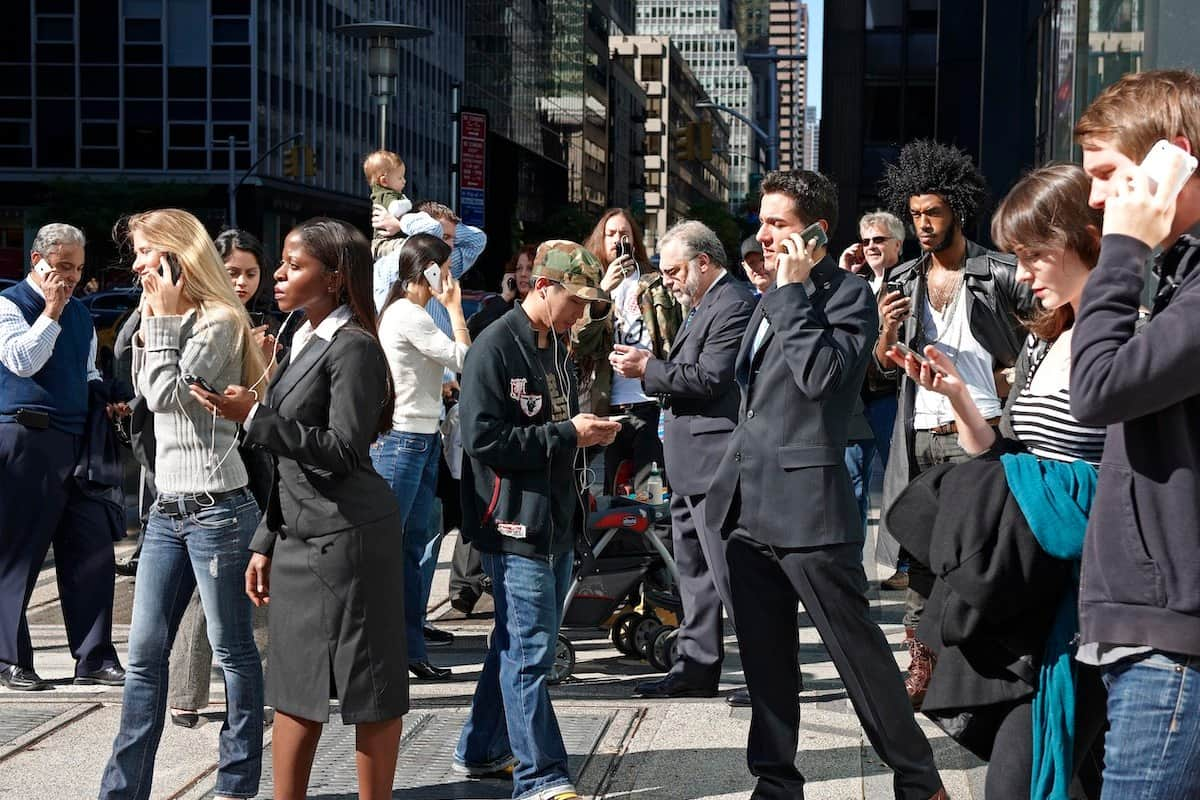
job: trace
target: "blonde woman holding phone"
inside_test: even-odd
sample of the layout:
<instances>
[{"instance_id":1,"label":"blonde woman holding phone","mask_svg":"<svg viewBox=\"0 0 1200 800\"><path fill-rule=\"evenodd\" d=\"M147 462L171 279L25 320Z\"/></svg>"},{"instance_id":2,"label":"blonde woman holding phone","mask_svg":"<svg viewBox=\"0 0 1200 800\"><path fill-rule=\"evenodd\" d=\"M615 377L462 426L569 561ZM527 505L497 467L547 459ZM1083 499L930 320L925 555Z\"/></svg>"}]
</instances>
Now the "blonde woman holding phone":
<instances>
[{"instance_id":1,"label":"blonde woman holding phone","mask_svg":"<svg viewBox=\"0 0 1200 800\"><path fill-rule=\"evenodd\" d=\"M249 477L237 449L238 425L207 410L189 394L189 384L200 382L221 389L234 384L263 388L266 361L251 332L248 315L237 298L211 238L196 216L178 209L162 209L135 215L127 221L127 237L134 249L133 267L143 286L142 326L134 341L133 372L136 390L154 416L157 500L149 516L138 570L120 727L101 783L100 800L144 800L150 797L155 757L165 718L168 659L178 626L193 590L198 588L212 644L225 679L227 718L220 735L216 798L242 798L256 795L260 780L263 720L263 675L252 632L251 604L244 592L244 573L250 558L249 543L259 520L259 509L247 487Z\"/></svg>"}]
</instances>

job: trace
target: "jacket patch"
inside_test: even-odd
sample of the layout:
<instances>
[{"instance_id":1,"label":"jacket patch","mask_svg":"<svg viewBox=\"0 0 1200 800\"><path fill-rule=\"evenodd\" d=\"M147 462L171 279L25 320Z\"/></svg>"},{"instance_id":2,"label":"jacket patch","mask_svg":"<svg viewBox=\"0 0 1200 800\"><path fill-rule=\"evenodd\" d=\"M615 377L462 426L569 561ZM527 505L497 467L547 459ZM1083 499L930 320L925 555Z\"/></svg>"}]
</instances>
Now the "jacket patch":
<instances>
[{"instance_id":1,"label":"jacket patch","mask_svg":"<svg viewBox=\"0 0 1200 800\"><path fill-rule=\"evenodd\" d=\"M501 535L519 539L525 539L527 535L527 529L525 525L516 523L496 523L497 530Z\"/></svg>"},{"instance_id":2,"label":"jacket patch","mask_svg":"<svg viewBox=\"0 0 1200 800\"><path fill-rule=\"evenodd\" d=\"M510 397L515 400L523 413L528 417L535 417L541 410L543 402L542 394L531 394L526 392L527 378L512 378L510 382Z\"/></svg>"}]
</instances>

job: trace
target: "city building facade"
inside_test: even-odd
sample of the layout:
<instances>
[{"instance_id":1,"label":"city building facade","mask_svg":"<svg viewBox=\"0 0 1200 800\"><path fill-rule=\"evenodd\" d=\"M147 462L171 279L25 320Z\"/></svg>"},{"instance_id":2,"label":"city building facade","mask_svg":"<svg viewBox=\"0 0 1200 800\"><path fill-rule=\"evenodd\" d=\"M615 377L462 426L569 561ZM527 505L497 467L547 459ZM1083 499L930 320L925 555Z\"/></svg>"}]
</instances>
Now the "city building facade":
<instances>
[{"instance_id":1,"label":"city building facade","mask_svg":"<svg viewBox=\"0 0 1200 800\"><path fill-rule=\"evenodd\" d=\"M778 161L780 169L795 169L801 166L803 159L805 109L807 108L807 65L805 61L779 61L775 69L777 91L776 100L776 114L779 146ZM807 5L796 0L769 0L768 46L781 55L797 55L807 53L808 21Z\"/></svg>"},{"instance_id":2,"label":"city building facade","mask_svg":"<svg viewBox=\"0 0 1200 800\"><path fill-rule=\"evenodd\" d=\"M647 250L653 252L659 239L671 224L687 217L692 207L707 203L727 203L729 195L729 174L728 147L730 131L721 114L712 109L697 109L697 103L709 101L709 96L669 36L612 36L610 43L612 60L631 72L646 93L644 201L646 210L642 219ZM696 131L700 125L710 126L711 138L709 159L681 158L679 139L687 130Z\"/></svg>"},{"instance_id":3,"label":"city building facade","mask_svg":"<svg viewBox=\"0 0 1200 800\"><path fill-rule=\"evenodd\" d=\"M714 102L728 107L750 119L755 116L754 81L750 71L743 63L740 37L735 25L735 8L731 0L639 0L637 7L637 34L669 36ZM729 175L730 201L740 203L749 191L749 179L755 154L755 138L749 126L734 117L727 117L730 130Z\"/></svg>"},{"instance_id":4,"label":"city building facade","mask_svg":"<svg viewBox=\"0 0 1200 800\"><path fill-rule=\"evenodd\" d=\"M804 169L820 172L819 153L820 129L820 122L815 106L808 106L805 115L804 140L804 156L802 165Z\"/></svg>"},{"instance_id":5,"label":"city building facade","mask_svg":"<svg viewBox=\"0 0 1200 800\"><path fill-rule=\"evenodd\" d=\"M237 222L275 248L282 233L298 219L318 213L339 215L368 227L370 206L361 167L363 155L380 146L378 122L369 96L366 43L334 31L337 25L380 18L431 28L433 36L400 44L398 95L390 107L387 145L407 160L410 196L449 201L452 139L451 85L462 80L464 9L462 0L342 0L299 4L274 0L15 0L7 5L0 41L0 208L6 261L18 239L25 253L36 224L49 211L71 207L71 195L85 191L117 201L138 196L136 185L164 187L159 204L186 205L215 231L230 221L229 184L265 156L236 195ZM294 144L267 155L278 142L303 133ZM106 230L86 231L100 248ZM114 218L138 208L103 209Z\"/></svg>"}]
</instances>

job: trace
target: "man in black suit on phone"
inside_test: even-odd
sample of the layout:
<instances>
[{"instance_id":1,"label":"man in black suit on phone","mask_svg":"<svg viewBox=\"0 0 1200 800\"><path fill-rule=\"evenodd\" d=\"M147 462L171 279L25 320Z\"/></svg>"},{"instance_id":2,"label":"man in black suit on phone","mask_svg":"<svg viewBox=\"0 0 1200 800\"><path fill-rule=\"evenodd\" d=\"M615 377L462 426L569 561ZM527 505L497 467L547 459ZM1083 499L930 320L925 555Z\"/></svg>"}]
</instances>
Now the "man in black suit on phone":
<instances>
[{"instance_id":1,"label":"man in black suit on phone","mask_svg":"<svg viewBox=\"0 0 1200 800\"><path fill-rule=\"evenodd\" d=\"M775 280L752 315L737 359L736 376L742 398L738 422L709 489L705 517L725 535L737 636L753 709L747 756L750 771L759 779L752 800L784 800L803 796L804 778L795 766L799 723L799 683L797 607L801 602L827 647L866 734L884 762L893 769L896 798L945 798L928 742L915 721L888 643L870 616L861 548L864 534L843 456L850 417L878 328L878 312L869 284L839 269L825 251L825 233L836 224L837 192L830 179L812 171L770 172L763 180L758 239Z\"/></svg>"},{"instance_id":2,"label":"man in black suit on phone","mask_svg":"<svg viewBox=\"0 0 1200 800\"><path fill-rule=\"evenodd\" d=\"M733 370L741 340L756 301L748 285L726 273L726 255L718 235L700 222L684 220L668 230L659 243L660 267L665 284L687 312L667 359L654 358L651 351L617 344L609 358L614 370L626 378L641 379L646 395L656 396L665 409L664 458L672 490L671 505L674 556L678 566L684 618L679 628L676 663L665 678L638 684L634 693L650 698L712 696L717 692L723 655L722 605L731 609L724 547L718 529L705 524L704 505L708 484L736 424L739 398Z\"/></svg>"}]
</instances>

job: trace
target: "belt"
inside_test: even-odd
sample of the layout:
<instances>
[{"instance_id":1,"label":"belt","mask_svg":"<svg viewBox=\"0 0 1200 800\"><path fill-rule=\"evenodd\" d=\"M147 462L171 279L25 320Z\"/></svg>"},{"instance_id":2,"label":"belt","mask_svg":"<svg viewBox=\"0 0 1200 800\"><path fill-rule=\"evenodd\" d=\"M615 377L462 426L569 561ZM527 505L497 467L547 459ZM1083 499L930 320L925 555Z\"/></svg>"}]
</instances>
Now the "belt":
<instances>
[{"instance_id":1,"label":"belt","mask_svg":"<svg viewBox=\"0 0 1200 800\"><path fill-rule=\"evenodd\" d=\"M956 434L958 430L956 422L952 421L927 429L927 432L932 435L945 435ZM988 425L994 427L999 424L1001 417L996 417L985 420Z\"/></svg>"},{"instance_id":2,"label":"belt","mask_svg":"<svg viewBox=\"0 0 1200 800\"><path fill-rule=\"evenodd\" d=\"M160 495L156 502L156 507L160 513L173 518L182 518L195 514L216 504L227 500L239 498L243 496L249 498L249 494L245 488L241 488L224 492L208 492L170 495L164 497Z\"/></svg>"},{"instance_id":3,"label":"belt","mask_svg":"<svg viewBox=\"0 0 1200 800\"><path fill-rule=\"evenodd\" d=\"M610 405L610 409L614 409L623 412L627 412L652 406L656 408L660 405L658 401L650 400L652 401L642 401L634 403L619 404L615 405Z\"/></svg>"}]
</instances>

